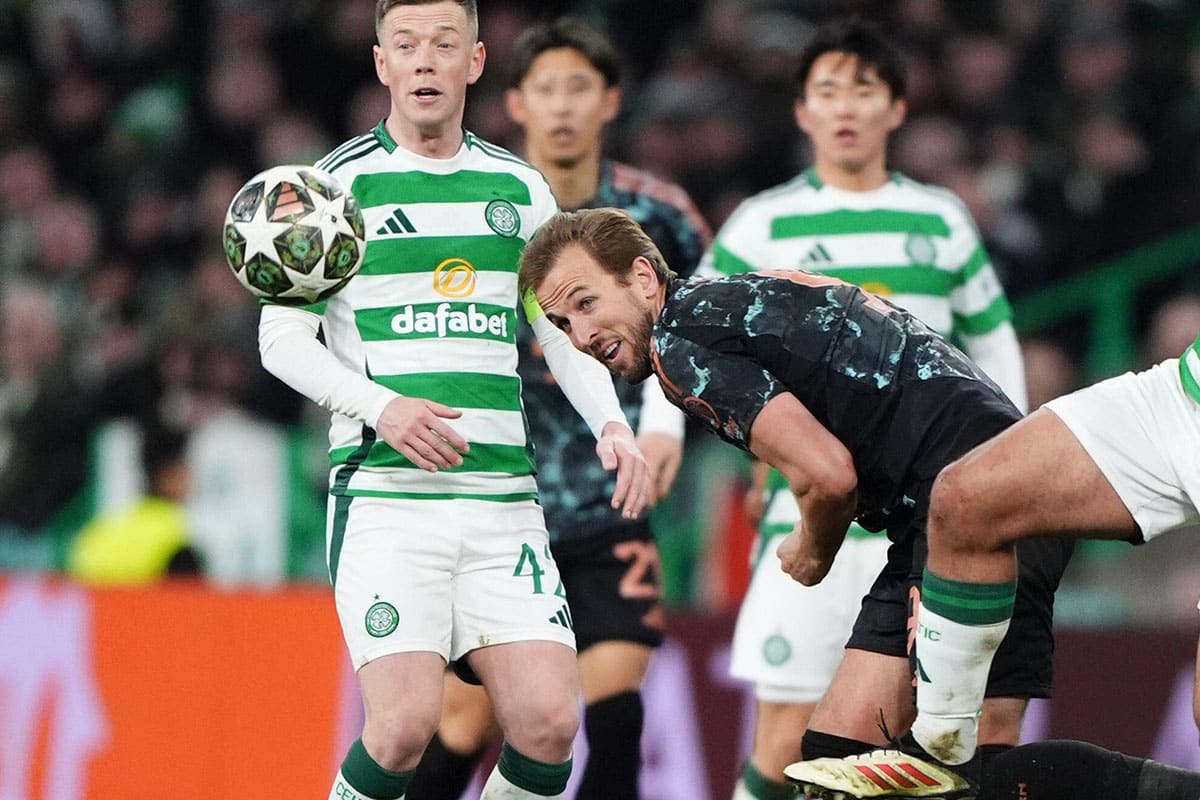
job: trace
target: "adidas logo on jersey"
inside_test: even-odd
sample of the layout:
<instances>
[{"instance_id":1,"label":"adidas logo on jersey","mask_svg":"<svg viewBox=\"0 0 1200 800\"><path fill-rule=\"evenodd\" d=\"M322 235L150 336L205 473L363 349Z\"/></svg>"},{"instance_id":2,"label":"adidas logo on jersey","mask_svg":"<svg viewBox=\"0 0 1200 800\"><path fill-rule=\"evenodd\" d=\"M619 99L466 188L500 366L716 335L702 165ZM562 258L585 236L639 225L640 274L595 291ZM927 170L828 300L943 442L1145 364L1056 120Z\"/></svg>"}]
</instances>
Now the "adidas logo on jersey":
<instances>
[{"instance_id":1,"label":"adidas logo on jersey","mask_svg":"<svg viewBox=\"0 0 1200 800\"><path fill-rule=\"evenodd\" d=\"M818 243L800 261L799 266L804 267L819 264L828 264L832 263L832 257L823 245Z\"/></svg>"},{"instance_id":2,"label":"adidas logo on jersey","mask_svg":"<svg viewBox=\"0 0 1200 800\"><path fill-rule=\"evenodd\" d=\"M375 232L377 236L385 236L416 232L415 228L401 208L397 207L392 214L381 227L378 228Z\"/></svg>"}]
</instances>

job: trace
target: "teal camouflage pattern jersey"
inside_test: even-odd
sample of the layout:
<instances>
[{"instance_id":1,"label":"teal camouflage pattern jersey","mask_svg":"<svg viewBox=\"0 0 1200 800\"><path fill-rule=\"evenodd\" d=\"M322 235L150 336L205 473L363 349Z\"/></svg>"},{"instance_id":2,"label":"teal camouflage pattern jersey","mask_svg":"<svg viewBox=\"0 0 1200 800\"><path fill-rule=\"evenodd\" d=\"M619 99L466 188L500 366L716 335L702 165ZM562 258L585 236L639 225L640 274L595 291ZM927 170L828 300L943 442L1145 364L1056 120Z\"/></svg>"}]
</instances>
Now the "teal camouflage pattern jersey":
<instances>
[{"instance_id":1,"label":"teal camouflage pattern jersey","mask_svg":"<svg viewBox=\"0 0 1200 800\"><path fill-rule=\"evenodd\" d=\"M857 287L831 277L797 270L738 274L729 277L672 282L652 335L651 352L654 367L668 399L728 442L749 451L750 431L759 412L775 395L790 392L849 450L858 475L858 521L867 530L879 530L910 517L919 497L953 453L1002 429L1021 417L1002 391L958 349L909 313Z\"/></svg>"},{"instance_id":2,"label":"teal camouflage pattern jersey","mask_svg":"<svg viewBox=\"0 0 1200 800\"><path fill-rule=\"evenodd\" d=\"M631 524L623 520L609 505L616 478L603 471L596 456L594 437L554 382L530 328L523 325L518 340L524 401L535 445L539 492L552 542L582 539ZM601 184L596 194L584 207L614 207L626 210L644 229L661 250L668 264L681 275L691 274L710 241L709 229L684 191L645 172L610 160L602 163ZM614 383L627 419L636 432L640 419L642 389L615 377Z\"/></svg>"}]
</instances>

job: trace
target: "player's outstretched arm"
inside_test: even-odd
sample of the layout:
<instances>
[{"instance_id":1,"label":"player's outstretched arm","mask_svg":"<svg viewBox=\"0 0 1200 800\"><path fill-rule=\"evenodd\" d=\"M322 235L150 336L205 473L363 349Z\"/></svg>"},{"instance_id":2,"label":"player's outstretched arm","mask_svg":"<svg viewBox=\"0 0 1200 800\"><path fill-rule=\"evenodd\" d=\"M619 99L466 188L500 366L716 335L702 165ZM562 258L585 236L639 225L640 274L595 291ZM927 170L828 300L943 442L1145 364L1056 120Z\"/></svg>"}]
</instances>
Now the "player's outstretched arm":
<instances>
[{"instance_id":1,"label":"player's outstretched arm","mask_svg":"<svg viewBox=\"0 0 1200 800\"><path fill-rule=\"evenodd\" d=\"M616 470L617 476L616 485L611 502L613 509L620 508L625 519L635 519L646 507L649 502L652 490L649 472L645 458L638 447L631 429L625 423L613 421L605 425L596 447L596 451L603 467L608 471Z\"/></svg>"},{"instance_id":2,"label":"player's outstretched arm","mask_svg":"<svg viewBox=\"0 0 1200 800\"><path fill-rule=\"evenodd\" d=\"M784 571L805 585L815 585L823 579L830 569L857 509L857 475L851 455L844 445L819 422L793 394L783 393L772 398L757 415L750 431L750 448L754 455L778 469L787 479L800 507L801 520L777 550Z\"/></svg>"}]
</instances>

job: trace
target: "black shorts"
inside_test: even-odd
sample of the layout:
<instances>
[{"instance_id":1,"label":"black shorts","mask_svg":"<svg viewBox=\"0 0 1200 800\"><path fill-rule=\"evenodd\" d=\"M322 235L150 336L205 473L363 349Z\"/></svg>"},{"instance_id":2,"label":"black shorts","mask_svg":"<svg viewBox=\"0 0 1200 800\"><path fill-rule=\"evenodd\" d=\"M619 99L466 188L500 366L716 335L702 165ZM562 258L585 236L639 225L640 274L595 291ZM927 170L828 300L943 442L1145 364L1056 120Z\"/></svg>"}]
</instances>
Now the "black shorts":
<instances>
[{"instance_id":1,"label":"black shorts","mask_svg":"<svg viewBox=\"0 0 1200 800\"><path fill-rule=\"evenodd\" d=\"M635 524L625 524L577 541L552 542L551 550L563 582L571 612L578 651L582 652L592 645L604 641L628 641L656 647L662 642L663 618L658 550L648 522L643 521Z\"/></svg>"},{"instance_id":2,"label":"black shorts","mask_svg":"<svg viewBox=\"0 0 1200 800\"><path fill-rule=\"evenodd\" d=\"M991 697L1050 698L1053 673L1053 606L1054 594L1073 551L1075 540L1062 537L1038 537L1018 542L1018 587L1011 625L993 660L985 695ZM919 514L899 531L888 529L893 542L888 552L888 561L865 598L847 647L913 659L911 632L915 629L911 626L928 552L925 532L928 504L928 485L919 504Z\"/></svg>"}]
</instances>

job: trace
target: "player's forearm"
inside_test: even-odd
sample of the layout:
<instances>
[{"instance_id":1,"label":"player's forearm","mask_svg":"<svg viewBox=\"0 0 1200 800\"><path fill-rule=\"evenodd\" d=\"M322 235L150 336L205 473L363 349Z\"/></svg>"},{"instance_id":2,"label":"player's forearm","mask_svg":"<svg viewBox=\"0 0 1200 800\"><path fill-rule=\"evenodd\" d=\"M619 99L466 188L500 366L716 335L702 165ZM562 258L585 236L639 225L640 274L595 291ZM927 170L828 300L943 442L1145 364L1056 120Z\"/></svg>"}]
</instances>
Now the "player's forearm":
<instances>
[{"instance_id":1,"label":"player's forearm","mask_svg":"<svg viewBox=\"0 0 1200 800\"><path fill-rule=\"evenodd\" d=\"M264 305L259 323L259 350L264 368L295 390L333 413L341 414L374 427L387 404L398 395L394 392L347 368L325 347L316 339L319 317L306 311Z\"/></svg>"},{"instance_id":2,"label":"player's forearm","mask_svg":"<svg viewBox=\"0 0 1200 800\"><path fill-rule=\"evenodd\" d=\"M806 492L795 494L800 510L802 535L808 540L807 544L810 551L822 558L831 560L840 548L857 510L857 489L839 490L810 489Z\"/></svg>"},{"instance_id":3,"label":"player's forearm","mask_svg":"<svg viewBox=\"0 0 1200 800\"><path fill-rule=\"evenodd\" d=\"M599 439L605 426L612 421L629 427L613 386L611 375L600 362L576 349L567 337L544 317L540 316L531 322L550 372L571 404L583 418L595 437Z\"/></svg>"}]
</instances>

